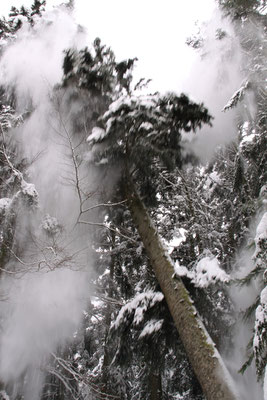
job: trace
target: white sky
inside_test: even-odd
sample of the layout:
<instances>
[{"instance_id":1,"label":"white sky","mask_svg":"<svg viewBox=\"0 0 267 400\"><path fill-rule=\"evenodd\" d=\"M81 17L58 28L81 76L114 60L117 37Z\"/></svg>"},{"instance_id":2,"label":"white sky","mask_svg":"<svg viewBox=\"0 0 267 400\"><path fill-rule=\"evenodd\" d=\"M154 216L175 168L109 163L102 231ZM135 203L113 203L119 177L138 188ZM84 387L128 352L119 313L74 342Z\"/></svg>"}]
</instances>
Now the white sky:
<instances>
[{"instance_id":1,"label":"white sky","mask_svg":"<svg viewBox=\"0 0 267 400\"><path fill-rule=\"evenodd\" d=\"M214 0L192 0L188 1L170 0L136 0L132 1L120 0L76 0L76 20L82 25L87 27L90 40L91 42L97 35L101 38L103 43L109 45L114 51L118 60L136 57L138 58L137 69L135 73L138 77L153 78L152 90L171 90L179 91L179 81L187 79L195 53L184 45L185 40L194 30L195 21L201 21L210 19L215 6ZM34 2L31 0L0 0L0 15L7 15L12 5L18 7L22 5L28 7ZM47 9L62 3L62 0L47 0Z\"/></svg>"}]
</instances>

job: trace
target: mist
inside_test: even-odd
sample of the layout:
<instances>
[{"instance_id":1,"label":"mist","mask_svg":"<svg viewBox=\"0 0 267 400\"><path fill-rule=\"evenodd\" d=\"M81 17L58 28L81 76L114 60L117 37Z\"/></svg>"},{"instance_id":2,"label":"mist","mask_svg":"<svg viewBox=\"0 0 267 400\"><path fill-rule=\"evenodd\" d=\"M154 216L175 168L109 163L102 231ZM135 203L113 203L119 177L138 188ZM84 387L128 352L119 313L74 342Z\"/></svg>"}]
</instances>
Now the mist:
<instances>
[{"instance_id":1,"label":"mist","mask_svg":"<svg viewBox=\"0 0 267 400\"><path fill-rule=\"evenodd\" d=\"M187 94L196 101L203 102L213 117L212 123L212 127L204 126L196 135L192 135L189 146L201 160L204 163L210 160L218 147L229 143L237 138L236 123L236 110L228 110L223 113L223 109L233 94L240 86L244 78L243 74L240 67L242 58L242 55L238 38L229 19L223 18L218 8L216 7L210 20L196 26L194 34L202 40L203 44L198 48L191 49L195 54L193 61L189 66L187 74L179 86L179 89ZM218 35L219 31L223 33L221 39Z\"/></svg>"},{"instance_id":2,"label":"mist","mask_svg":"<svg viewBox=\"0 0 267 400\"><path fill-rule=\"evenodd\" d=\"M19 32L17 40L6 49L0 61L1 81L5 88L15 90L18 111L22 113L30 111L30 115L22 125L13 129L12 139L19 150L18 158L33 160L26 174L38 193L38 207L30 212L23 208L20 210L14 239L22 253L22 257L13 262L9 269L14 272L1 278L0 287L7 300L0 305L1 310L0 369L1 378L6 385L13 385L13 396L20 392L24 394L25 400L37 399L41 394L45 368L52 353L65 346L67 342L72 340L81 320L82 314L90 297L90 279L93 263L93 258L88 230L76 225L80 205L74 181L73 163L66 133L62 128L62 122L71 135L72 126L67 119L64 102L60 100L60 110L55 110L55 101L52 89L62 79L63 49L74 47L78 49L85 46L87 38L86 33L79 28L70 14L62 9L56 9L48 13L31 30L25 25ZM90 190L93 182L87 171L84 182Z\"/></svg>"},{"instance_id":3,"label":"mist","mask_svg":"<svg viewBox=\"0 0 267 400\"><path fill-rule=\"evenodd\" d=\"M213 117L212 127L205 126L195 134L190 134L189 138L185 136L185 146L196 155L203 164L212 161L218 149L233 142L238 143L238 131L237 127L240 116L245 120L255 116L256 106L254 97L250 94L245 96L243 106L223 111L225 106L234 94L248 78L247 59L241 48L240 43L230 19L222 17L221 12L216 7L210 20L196 26L196 35L204 43L198 48L191 49L195 56L184 78L179 85L180 91L184 92L196 101L203 102ZM227 367L235 382L242 400L261 399L265 398L263 392L262 383L257 380L255 361L253 360L242 375L239 371L247 360L247 348L253 335L254 325L254 319L244 319L244 313L256 300L260 290L260 283L255 280L246 285L232 284L229 288L229 295L233 303L233 316L235 323L231 338L231 343L226 343L222 355ZM247 235L246 243L237 253L233 262L232 280L238 280L244 278L252 271L255 266L253 259L254 248L249 249L248 245L254 242L256 227L262 215L262 211L252 219ZM251 24L251 35L257 37L261 34L261 30ZM218 39L218 33L223 33L222 38Z\"/></svg>"},{"instance_id":4,"label":"mist","mask_svg":"<svg viewBox=\"0 0 267 400\"><path fill-rule=\"evenodd\" d=\"M229 289L229 293L235 307L234 317L235 319L235 326L232 338L232 344L225 351L224 355L226 364L234 379L237 384L242 399L247 400L254 398L259 400L264 398L262 384L257 380L255 363L254 359L246 369L242 375L239 371L247 361L248 357L247 349L250 341L253 336L254 322L253 318L244 319L244 314L249 307L255 302L260 291L260 282L254 280L253 282L243 286L236 284L231 285ZM254 249L249 249L244 246L236 256L235 270L232 276L236 280L244 278L252 271L255 266L253 262L253 257ZM255 231L254 226L259 220L259 215L251 225L249 234L250 242L255 236Z\"/></svg>"}]
</instances>

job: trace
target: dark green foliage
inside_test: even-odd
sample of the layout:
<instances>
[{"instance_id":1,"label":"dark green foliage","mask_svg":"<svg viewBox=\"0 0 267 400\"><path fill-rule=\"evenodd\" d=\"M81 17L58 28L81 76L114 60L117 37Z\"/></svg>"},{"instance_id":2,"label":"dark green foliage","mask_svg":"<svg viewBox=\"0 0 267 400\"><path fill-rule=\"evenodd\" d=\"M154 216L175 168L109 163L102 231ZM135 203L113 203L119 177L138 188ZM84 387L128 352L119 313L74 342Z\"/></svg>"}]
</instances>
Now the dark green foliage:
<instances>
[{"instance_id":1,"label":"dark green foliage","mask_svg":"<svg viewBox=\"0 0 267 400\"><path fill-rule=\"evenodd\" d=\"M234 213L234 208L230 209L224 197L228 186L223 185L223 177L216 172L216 168L204 171L197 168L186 171L180 171L174 170L171 174L166 171L163 172L160 186L160 209L154 211L160 233L168 242L174 237L179 237L179 232L184 231L184 241L178 246L173 248L170 254L174 261L178 260L180 265L185 266L192 272L198 261L204 256L216 256L222 269L228 271L234 254L234 250L228 234L229 224ZM184 278L184 282L200 313L211 336L219 348L223 347L227 334L223 338L220 333L223 330L229 332L229 327L234 323L231 317L232 305L226 290L222 284L211 285L207 288L196 288L188 278ZM226 209L229 214L229 221L226 215Z\"/></svg>"},{"instance_id":2,"label":"dark green foliage","mask_svg":"<svg viewBox=\"0 0 267 400\"><path fill-rule=\"evenodd\" d=\"M22 16L27 18L28 22L32 25L34 25L34 21L33 17L36 15L41 16L45 8L46 2L45 0L41 1L37 0L34 0L34 2L30 9L25 8L27 7L21 6L20 10L14 7L11 8L11 13L10 11L9 17L17 17ZM21 20L18 19L18 27L17 25L15 29L19 29L22 24Z\"/></svg>"},{"instance_id":3,"label":"dark green foliage","mask_svg":"<svg viewBox=\"0 0 267 400\"><path fill-rule=\"evenodd\" d=\"M264 288L266 269L266 238L260 238L256 236L253 243L249 235L249 223L252 218L259 222L259 218L264 214L264 200L266 196L266 164L267 158L266 145L266 92L263 88L266 77L265 61L266 57L266 16L261 14L266 5L266 1L226 1L221 3L227 13L235 19L241 19L242 23L236 23L236 30L240 38L241 47L244 52L244 59L247 64L245 69L249 79L243 89L247 87L250 91L240 89L231 99L237 98L236 104L241 100L239 106L240 112L239 137L240 141L234 165L234 189L236 196L233 203L236 209L235 213L237 216L233 229L234 236L238 231L241 239L243 235L243 244L256 249L253 256L251 270L239 283L246 285L256 284L260 291ZM243 374L255 356L258 379L262 377L266 363L266 347L267 339L265 334L266 324L266 305L261 302L260 292L255 300L244 312L244 318L254 324L254 339L251 339L248 351L248 359L240 370ZM251 100L255 107L252 111L249 105ZM258 320L258 312L262 314Z\"/></svg>"},{"instance_id":4,"label":"dark green foliage","mask_svg":"<svg viewBox=\"0 0 267 400\"><path fill-rule=\"evenodd\" d=\"M9 15L9 19L7 20L4 18L0 19L0 36L3 40L5 38L9 40L13 38L16 33L22 26L25 19L26 19L28 23L32 26L34 25L34 16L42 17L42 13L45 9L46 2L45 0L41 1L37 0L34 0L34 2L30 9L23 6L19 9L13 6L11 8ZM23 17L24 18L20 18L20 16Z\"/></svg>"},{"instance_id":5,"label":"dark green foliage","mask_svg":"<svg viewBox=\"0 0 267 400\"><path fill-rule=\"evenodd\" d=\"M32 9L31 15L33 16L37 14L40 16L41 16L42 10L43 12L45 5L46 7L46 0L41 0L43 1L38 0L34 0L34 2L32 6L31 7L31 11Z\"/></svg>"},{"instance_id":6,"label":"dark green foliage","mask_svg":"<svg viewBox=\"0 0 267 400\"><path fill-rule=\"evenodd\" d=\"M113 351L115 355L112 363L118 363L123 371L128 371L132 376L132 382L134 382L134 377L133 372L138 375L138 391L134 390L130 390L126 398L140 400L152 398L153 388L151 385L151 373L160 381L160 389L161 394L159 399L169 399L172 393L187 394L184 399L191 398L202 399L201 390L194 375L191 370L183 347L173 323L165 302L161 302L148 309L144 315L144 320L138 324L133 323L134 314L137 309L133 309L125 322L120 324L118 330L112 330L110 339L113 343ZM161 328L149 334L142 336L142 330L151 323L157 323L161 323ZM114 343L117 343L118 348L114 348Z\"/></svg>"},{"instance_id":7,"label":"dark green foliage","mask_svg":"<svg viewBox=\"0 0 267 400\"><path fill-rule=\"evenodd\" d=\"M251 13L262 10L266 5L266 0L219 0L220 5L227 15L229 15L234 19L239 19L247 16Z\"/></svg>"},{"instance_id":8,"label":"dark green foliage","mask_svg":"<svg viewBox=\"0 0 267 400\"><path fill-rule=\"evenodd\" d=\"M185 94L178 95L171 93L161 97L157 95L122 97L110 105L109 109L99 121L106 130L104 137L96 140L93 134L87 139L93 144L97 142L103 143L101 151L95 152L97 162L105 157L113 164L118 165L122 168L122 174L126 180L128 174L133 175L145 200L151 205L155 204L157 188L157 167L163 165L170 170L177 166L181 166L183 162L180 143L182 132L195 131L205 123L209 124L212 118L203 104L197 104L190 101Z\"/></svg>"},{"instance_id":9,"label":"dark green foliage","mask_svg":"<svg viewBox=\"0 0 267 400\"><path fill-rule=\"evenodd\" d=\"M122 80L124 76L128 70L131 70L134 65L134 62L138 59L136 58L134 59L129 59L118 63L115 68L118 74L118 79L121 80Z\"/></svg>"},{"instance_id":10,"label":"dark green foliage","mask_svg":"<svg viewBox=\"0 0 267 400\"><path fill-rule=\"evenodd\" d=\"M266 352L267 348L267 324L266 319L263 321L257 321L257 330L256 334L259 339L258 345L254 347L254 353L256 364L257 374L259 378L260 379L264 377L265 370L267 361L267 356ZM265 306L265 314L266 312L266 304ZM261 308L261 305L257 306Z\"/></svg>"},{"instance_id":11,"label":"dark green foliage","mask_svg":"<svg viewBox=\"0 0 267 400\"><path fill-rule=\"evenodd\" d=\"M235 161L234 167L235 171L234 178L233 186L236 191L241 191L242 187L244 183L244 168L243 161L239 154L237 154Z\"/></svg>"},{"instance_id":12,"label":"dark green foliage","mask_svg":"<svg viewBox=\"0 0 267 400\"><path fill-rule=\"evenodd\" d=\"M72 50L67 50L65 53L65 55L63 63L63 71L64 75L67 75L73 70L74 66L74 51Z\"/></svg>"},{"instance_id":13,"label":"dark green foliage","mask_svg":"<svg viewBox=\"0 0 267 400\"><path fill-rule=\"evenodd\" d=\"M221 40L225 38L227 36L227 32L223 30L220 28L219 27L216 31L216 32L215 36L217 40Z\"/></svg>"},{"instance_id":14,"label":"dark green foliage","mask_svg":"<svg viewBox=\"0 0 267 400\"><path fill-rule=\"evenodd\" d=\"M90 51L87 47L79 52L70 49L65 52L65 57L63 63L63 70L64 74L63 81L63 86L66 87L71 85L75 85L80 88L86 90L94 96L101 96L110 99L114 93L116 85L120 85L121 88L126 88L129 90L131 79L131 71L134 65L135 59L130 59L124 62L116 63L114 55L111 49L101 44L100 38L96 38L93 44L93 48ZM126 72L129 74L125 77Z\"/></svg>"}]
</instances>

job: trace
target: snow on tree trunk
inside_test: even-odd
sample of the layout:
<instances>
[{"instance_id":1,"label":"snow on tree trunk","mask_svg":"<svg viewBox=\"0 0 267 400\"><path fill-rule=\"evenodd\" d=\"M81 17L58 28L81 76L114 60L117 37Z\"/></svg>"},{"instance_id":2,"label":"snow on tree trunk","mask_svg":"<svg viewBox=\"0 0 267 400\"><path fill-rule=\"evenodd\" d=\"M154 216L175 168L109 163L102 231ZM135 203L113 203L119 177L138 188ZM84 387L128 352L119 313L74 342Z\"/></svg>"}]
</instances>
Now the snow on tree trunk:
<instances>
[{"instance_id":1,"label":"snow on tree trunk","mask_svg":"<svg viewBox=\"0 0 267 400\"><path fill-rule=\"evenodd\" d=\"M134 222L137 228L151 263L151 264L166 300L171 314L187 354L192 367L198 379L207 400L237 400L239 397L236 392L231 378L214 344L201 321L185 287L180 278L174 278L174 269L173 264L164 247L144 205L139 196L134 189L133 184L128 181L127 194L129 208Z\"/></svg>"}]
</instances>

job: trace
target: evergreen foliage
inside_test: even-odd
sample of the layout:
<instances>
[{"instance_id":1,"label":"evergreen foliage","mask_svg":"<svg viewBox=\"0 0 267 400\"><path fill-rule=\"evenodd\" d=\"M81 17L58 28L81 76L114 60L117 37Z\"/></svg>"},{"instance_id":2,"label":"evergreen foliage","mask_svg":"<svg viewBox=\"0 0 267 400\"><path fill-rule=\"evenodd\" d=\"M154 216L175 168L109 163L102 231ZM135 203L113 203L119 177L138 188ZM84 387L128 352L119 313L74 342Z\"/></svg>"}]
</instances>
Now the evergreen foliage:
<instances>
[{"instance_id":1,"label":"evergreen foliage","mask_svg":"<svg viewBox=\"0 0 267 400\"><path fill-rule=\"evenodd\" d=\"M248 16L253 13L257 13L259 11L263 11L266 7L266 1L264 0L219 0L219 3L222 8L226 13L228 15L235 19L240 19Z\"/></svg>"},{"instance_id":2,"label":"evergreen foliage","mask_svg":"<svg viewBox=\"0 0 267 400\"><path fill-rule=\"evenodd\" d=\"M195 131L205 123L210 123L211 117L205 107L192 102L183 94L179 96L170 93L162 97L158 95L134 96L121 97L110 105L106 113L98 121L104 129L103 133L100 137L95 135L94 130L87 140L93 147L95 143L104 143L100 151L96 151L92 148L96 162L100 163L104 159L113 164L118 164L123 170L124 180L133 175L135 180L140 186L140 192L145 200L155 205L157 189L157 180L156 169L161 165L168 169L172 169L176 166L181 166L183 162L180 143L182 132Z\"/></svg>"},{"instance_id":3,"label":"evergreen foliage","mask_svg":"<svg viewBox=\"0 0 267 400\"><path fill-rule=\"evenodd\" d=\"M253 1L249 2L242 1L240 2L221 2L224 10L236 19L242 19L242 24L238 23L235 27L240 39L243 56L247 63L244 71L247 77L246 83L233 95L226 108L238 105L239 101L243 102L243 106L239 106L240 119L239 126L239 140L235 163L234 186L235 190L239 190L239 194L235 200L237 202L241 200L240 207L242 218L246 220L247 229L252 218L259 220L265 211L264 200L265 196L266 174L266 93L263 87L263 82L266 78L265 63L264 59L266 55L266 16L263 12L266 7L266 2ZM249 242L250 247L255 246L255 251L253 257L253 268L240 282L249 286L253 281L258 284L260 291L255 302L245 311L245 318L255 319L254 334L254 346L250 346L250 357L243 367L242 372L251 364L254 355L256 360L257 372L259 379L263 376L266 363L264 353L266 345L265 328L267 317L264 300L264 292L266 268L265 239L263 232L261 237L256 231L256 236L252 242L245 230L243 230L243 238ZM252 113L248 112L247 102L252 98L256 106ZM261 317L259 322L259 309Z\"/></svg>"}]
</instances>

